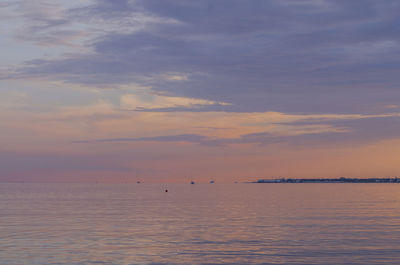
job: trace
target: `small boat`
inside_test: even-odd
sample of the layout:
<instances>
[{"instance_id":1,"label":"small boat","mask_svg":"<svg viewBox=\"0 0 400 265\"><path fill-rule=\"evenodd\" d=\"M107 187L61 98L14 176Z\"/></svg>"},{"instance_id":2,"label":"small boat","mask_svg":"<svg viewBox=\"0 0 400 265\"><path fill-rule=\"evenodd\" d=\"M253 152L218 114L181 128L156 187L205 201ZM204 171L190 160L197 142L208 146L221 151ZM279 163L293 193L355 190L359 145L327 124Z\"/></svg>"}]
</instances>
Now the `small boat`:
<instances>
[{"instance_id":1,"label":"small boat","mask_svg":"<svg viewBox=\"0 0 400 265\"><path fill-rule=\"evenodd\" d=\"M191 181L190 184L195 184L195 182L193 181Z\"/></svg>"},{"instance_id":2,"label":"small boat","mask_svg":"<svg viewBox=\"0 0 400 265\"><path fill-rule=\"evenodd\" d=\"M213 184L215 183L214 180L212 180L208 183Z\"/></svg>"}]
</instances>

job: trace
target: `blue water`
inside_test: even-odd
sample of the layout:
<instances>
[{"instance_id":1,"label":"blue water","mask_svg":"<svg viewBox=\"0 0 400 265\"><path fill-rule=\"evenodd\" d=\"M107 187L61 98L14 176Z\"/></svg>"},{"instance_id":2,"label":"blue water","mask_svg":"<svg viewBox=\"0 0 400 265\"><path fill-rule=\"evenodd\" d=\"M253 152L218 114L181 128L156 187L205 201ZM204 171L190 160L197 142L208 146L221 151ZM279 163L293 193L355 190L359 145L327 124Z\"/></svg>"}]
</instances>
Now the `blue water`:
<instances>
[{"instance_id":1,"label":"blue water","mask_svg":"<svg viewBox=\"0 0 400 265\"><path fill-rule=\"evenodd\" d=\"M26 184L8 184L0 183L0 265L30 264L34 265L59 264L400 264L400 184L179 184Z\"/></svg>"}]
</instances>

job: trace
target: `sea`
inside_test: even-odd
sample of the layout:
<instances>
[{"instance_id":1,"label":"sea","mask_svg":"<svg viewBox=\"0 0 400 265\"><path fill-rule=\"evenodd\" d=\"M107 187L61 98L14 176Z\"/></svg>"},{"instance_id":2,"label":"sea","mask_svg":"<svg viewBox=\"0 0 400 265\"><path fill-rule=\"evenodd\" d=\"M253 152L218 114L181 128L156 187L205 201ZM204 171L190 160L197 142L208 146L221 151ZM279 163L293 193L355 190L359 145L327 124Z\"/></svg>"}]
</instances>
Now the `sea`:
<instances>
[{"instance_id":1,"label":"sea","mask_svg":"<svg viewBox=\"0 0 400 265\"><path fill-rule=\"evenodd\" d=\"M173 184L45 183L0 183L0 265L19 265L136 264L297 264L400 264L400 184L321 183L299 184L282 183L266 184L243 183L233 184Z\"/></svg>"}]
</instances>

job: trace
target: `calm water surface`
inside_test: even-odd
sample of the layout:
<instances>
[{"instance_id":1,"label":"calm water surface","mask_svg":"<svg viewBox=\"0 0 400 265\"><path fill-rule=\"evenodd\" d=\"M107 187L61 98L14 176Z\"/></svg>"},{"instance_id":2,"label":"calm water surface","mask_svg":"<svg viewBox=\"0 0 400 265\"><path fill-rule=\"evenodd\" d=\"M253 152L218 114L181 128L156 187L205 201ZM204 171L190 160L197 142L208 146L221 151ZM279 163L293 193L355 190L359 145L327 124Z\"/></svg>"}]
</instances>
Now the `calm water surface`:
<instances>
[{"instance_id":1,"label":"calm water surface","mask_svg":"<svg viewBox=\"0 0 400 265\"><path fill-rule=\"evenodd\" d=\"M4 184L0 185L0 265L90 264L400 264L400 184L188 184L160 185L154 184Z\"/></svg>"}]
</instances>

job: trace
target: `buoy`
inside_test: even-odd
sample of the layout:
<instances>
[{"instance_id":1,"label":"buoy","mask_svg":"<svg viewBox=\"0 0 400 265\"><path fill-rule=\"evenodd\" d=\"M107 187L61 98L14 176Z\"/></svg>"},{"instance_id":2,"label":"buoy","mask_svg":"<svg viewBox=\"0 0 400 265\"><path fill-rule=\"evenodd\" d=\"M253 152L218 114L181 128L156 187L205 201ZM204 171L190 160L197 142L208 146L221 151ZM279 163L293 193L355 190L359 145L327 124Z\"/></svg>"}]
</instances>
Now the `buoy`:
<instances>
[{"instance_id":1,"label":"buoy","mask_svg":"<svg viewBox=\"0 0 400 265\"><path fill-rule=\"evenodd\" d=\"M165 191L166 192L168 192L167 188Z\"/></svg>"}]
</instances>

